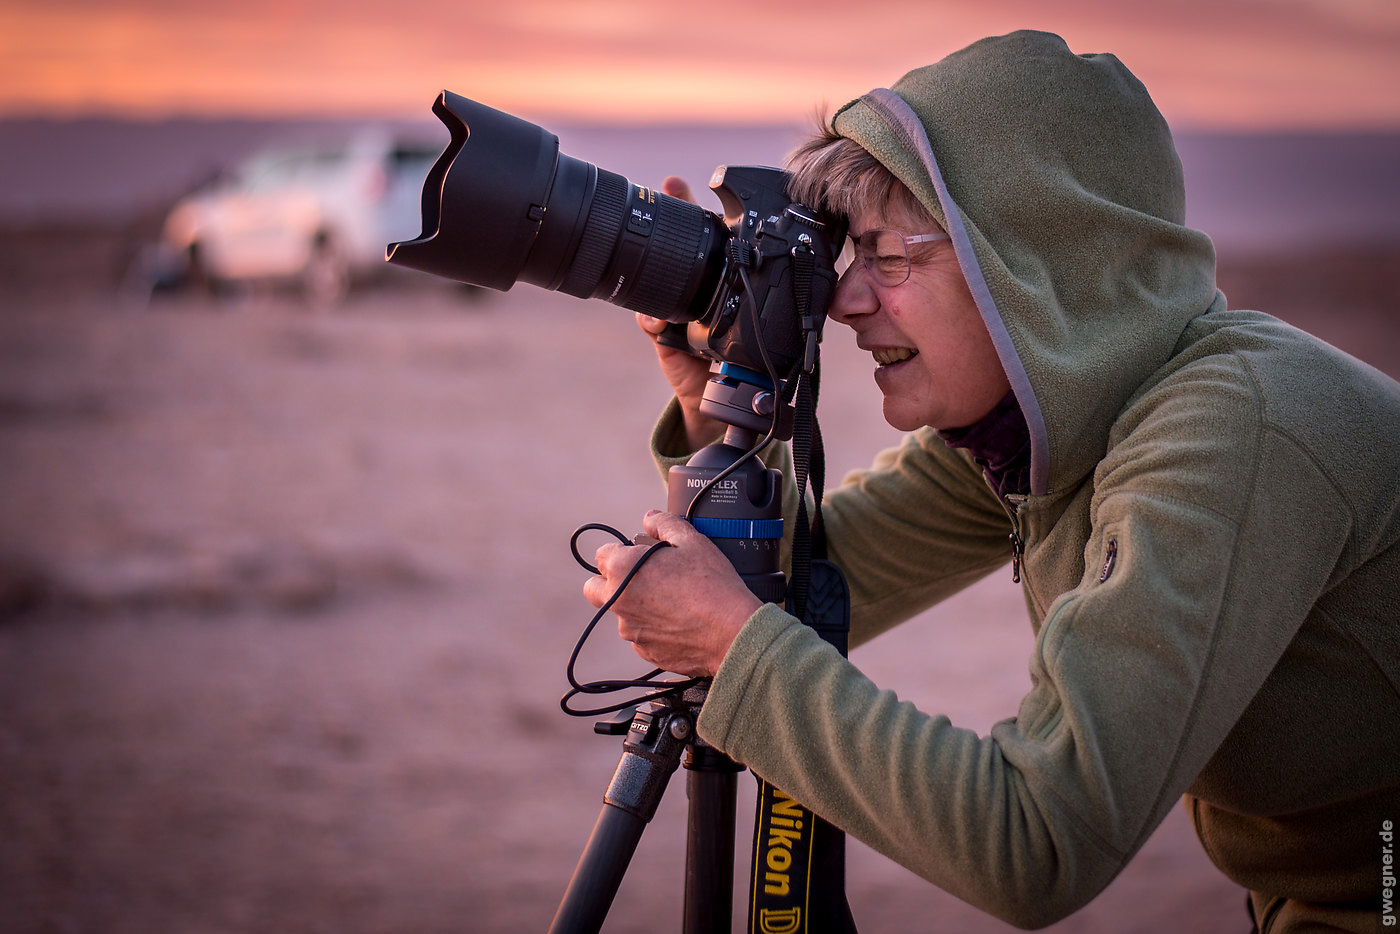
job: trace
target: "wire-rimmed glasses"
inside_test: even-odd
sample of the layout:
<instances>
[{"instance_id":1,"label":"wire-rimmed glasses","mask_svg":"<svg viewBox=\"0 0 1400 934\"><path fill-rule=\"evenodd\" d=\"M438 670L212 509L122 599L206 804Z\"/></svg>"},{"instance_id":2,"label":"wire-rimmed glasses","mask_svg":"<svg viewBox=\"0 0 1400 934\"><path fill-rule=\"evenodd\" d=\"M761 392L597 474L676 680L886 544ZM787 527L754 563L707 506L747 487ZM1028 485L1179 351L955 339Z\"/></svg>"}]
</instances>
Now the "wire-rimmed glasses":
<instances>
[{"instance_id":1,"label":"wire-rimmed glasses","mask_svg":"<svg viewBox=\"0 0 1400 934\"><path fill-rule=\"evenodd\" d=\"M866 231L858 237L849 237L838 260L837 269L841 275L858 260L876 283L886 288L901 285L910 276L909 244L941 241L951 239L946 232L906 235L894 229L879 228Z\"/></svg>"}]
</instances>

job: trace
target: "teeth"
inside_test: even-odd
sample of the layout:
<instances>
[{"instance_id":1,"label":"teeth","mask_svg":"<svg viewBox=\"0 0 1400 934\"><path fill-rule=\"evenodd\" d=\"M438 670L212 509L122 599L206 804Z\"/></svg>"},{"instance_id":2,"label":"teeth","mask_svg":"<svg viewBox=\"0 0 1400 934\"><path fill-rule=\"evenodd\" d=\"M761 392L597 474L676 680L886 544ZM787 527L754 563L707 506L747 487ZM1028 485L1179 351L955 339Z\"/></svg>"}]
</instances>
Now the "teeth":
<instances>
[{"instance_id":1,"label":"teeth","mask_svg":"<svg viewBox=\"0 0 1400 934\"><path fill-rule=\"evenodd\" d=\"M905 348L883 348L872 351L873 359L880 365L887 365L904 361L916 355L917 351Z\"/></svg>"}]
</instances>

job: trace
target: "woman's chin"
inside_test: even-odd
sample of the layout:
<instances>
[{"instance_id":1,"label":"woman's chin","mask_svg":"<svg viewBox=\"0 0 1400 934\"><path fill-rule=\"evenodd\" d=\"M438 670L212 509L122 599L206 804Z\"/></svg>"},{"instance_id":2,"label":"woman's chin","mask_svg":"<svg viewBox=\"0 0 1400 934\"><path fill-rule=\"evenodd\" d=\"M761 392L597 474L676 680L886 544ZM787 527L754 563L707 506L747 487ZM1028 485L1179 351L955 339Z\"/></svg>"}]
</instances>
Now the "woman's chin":
<instances>
[{"instance_id":1,"label":"woman's chin","mask_svg":"<svg viewBox=\"0 0 1400 934\"><path fill-rule=\"evenodd\" d=\"M883 416L888 425L900 431L913 431L924 426L924 420L910 412L907 406L903 405L901 400L886 396L883 405Z\"/></svg>"}]
</instances>

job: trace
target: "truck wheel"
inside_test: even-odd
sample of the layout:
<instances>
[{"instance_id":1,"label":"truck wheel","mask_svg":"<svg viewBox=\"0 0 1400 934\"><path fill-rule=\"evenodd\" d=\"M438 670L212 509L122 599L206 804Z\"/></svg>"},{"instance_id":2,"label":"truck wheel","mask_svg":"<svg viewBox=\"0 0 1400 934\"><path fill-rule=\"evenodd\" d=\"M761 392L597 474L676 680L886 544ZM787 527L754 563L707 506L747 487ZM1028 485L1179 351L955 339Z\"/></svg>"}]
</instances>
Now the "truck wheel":
<instances>
[{"instance_id":1,"label":"truck wheel","mask_svg":"<svg viewBox=\"0 0 1400 934\"><path fill-rule=\"evenodd\" d=\"M342 302L349 290L349 264L333 238L323 236L317 240L302 274L302 289L306 302L315 307L330 307Z\"/></svg>"}]
</instances>

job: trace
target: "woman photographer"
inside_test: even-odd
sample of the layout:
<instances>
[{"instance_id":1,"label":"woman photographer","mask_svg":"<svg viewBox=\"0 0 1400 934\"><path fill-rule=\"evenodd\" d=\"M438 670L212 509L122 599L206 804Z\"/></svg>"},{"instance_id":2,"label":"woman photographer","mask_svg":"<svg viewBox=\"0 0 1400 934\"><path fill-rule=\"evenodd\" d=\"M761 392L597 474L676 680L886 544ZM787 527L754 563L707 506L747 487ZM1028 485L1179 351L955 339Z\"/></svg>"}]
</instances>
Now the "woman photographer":
<instances>
[{"instance_id":1,"label":"woman photographer","mask_svg":"<svg viewBox=\"0 0 1400 934\"><path fill-rule=\"evenodd\" d=\"M792 159L794 199L847 216L855 252L828 312L873 356L886 421L911 434L828 494L822 506L831 557L851 581L854 647L1012 561L1036 630L1029 694L986 738L897 700L778 606L760 604L714 547L676 515L649 513L646 532L676 546L659 552L614 604L621 636L658 667L714 679L698 725L701 736L822 816L946 890L1015 925L1042 926L1070 914L1101 892L1183 798L1211 860L1247 890L1259 929L1373 931L1380 911L1379 829L1400 814L1400 417L1400 385L1316 339L1258 312L1232 310L1215 286L1212 242L1184 224L1184 182L1169 131L1141 84L1111 55L1076 55L1050 34L1020 33L982 41L850 103ZM697 410L707 365L659 345L661 365L677 394L652 438L660 464L674 464L721 432ZM601 606L643 549L606 544L584 594Z\"/></svg>"}]
</instances>

